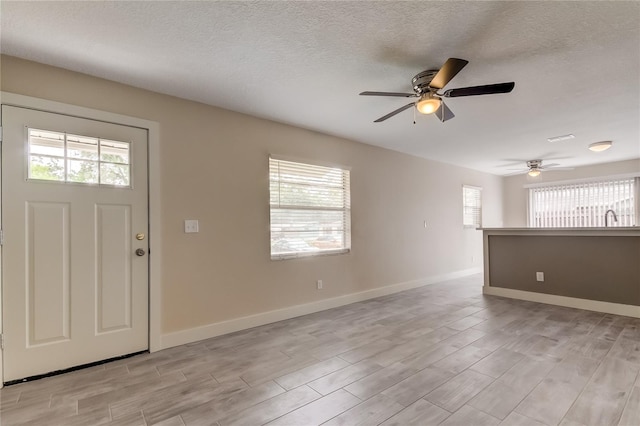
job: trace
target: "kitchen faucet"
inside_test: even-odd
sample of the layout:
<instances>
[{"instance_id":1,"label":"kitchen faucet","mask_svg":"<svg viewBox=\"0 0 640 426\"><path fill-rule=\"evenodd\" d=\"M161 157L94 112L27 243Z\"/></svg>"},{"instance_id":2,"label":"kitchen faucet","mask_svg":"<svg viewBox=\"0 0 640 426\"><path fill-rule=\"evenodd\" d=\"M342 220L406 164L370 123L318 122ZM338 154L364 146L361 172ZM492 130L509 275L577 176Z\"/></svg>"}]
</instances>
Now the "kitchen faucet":
<instances>
[{"instance_id":1,"label":"kitchen faucet","mask_svg":"<svg viewBox=\"0 0 640 426\"><path fill-rule=\"evenodd\" d=\"M612 213L613 215L614 222L618 222L618 219L616 214L614 210L610 209L608 210L607 210L604 216L605 223L605 227L608 227L608 217L609 213Z\"/></svg>"}]
</instances>

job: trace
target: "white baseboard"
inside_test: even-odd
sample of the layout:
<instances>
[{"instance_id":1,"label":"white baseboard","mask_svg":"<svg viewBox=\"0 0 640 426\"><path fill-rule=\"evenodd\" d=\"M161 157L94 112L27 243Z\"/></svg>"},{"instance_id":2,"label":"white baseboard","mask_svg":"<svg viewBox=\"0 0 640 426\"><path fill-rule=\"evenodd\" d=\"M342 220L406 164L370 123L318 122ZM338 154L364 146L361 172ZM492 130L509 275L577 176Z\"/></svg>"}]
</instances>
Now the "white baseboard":
<instances>
[{"instance_id":1,"label":"white baseboard","mask_svg":"<svg viewBox=\"0 0 640 426\"><path fill-rule=\"evenodd\" d=\"M183 330L162 335L160 341L160 349L164 349L246 329L296 317L341 306L387 295L427 285L480 273L482 272L482 268L472 268L459 271L391 285L337 297L266 312Z\"/></svg>"},{"instance_id":2,"label":"white baseboard","mask_svg":"<svg viewBox=\"0 0 640 426\"><path fill-rule=\"evenodd\" d=\"M497 287L483 286L483 294L498 296L529 301L580 309L631 317L640 318L640 306L622 304L584 299L555 295Z\"/></svg>"}]
</instances>

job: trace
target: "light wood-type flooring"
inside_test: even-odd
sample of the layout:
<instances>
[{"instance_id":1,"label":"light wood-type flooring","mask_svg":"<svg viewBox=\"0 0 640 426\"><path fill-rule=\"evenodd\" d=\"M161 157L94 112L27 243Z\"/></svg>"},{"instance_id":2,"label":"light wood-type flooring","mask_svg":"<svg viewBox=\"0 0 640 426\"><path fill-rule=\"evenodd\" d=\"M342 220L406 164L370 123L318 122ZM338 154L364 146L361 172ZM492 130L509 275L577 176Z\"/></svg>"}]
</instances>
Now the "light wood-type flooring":
<instances>
[{"instance_id":1,"label":"light wood-type flooring","mask_svg":"<svg viewBox=\"0 0 640 426\"><path fill-rule=\"evenodd\" d=\"M482 295L480 275L432 285L154 353L139 356L72 373L8 387L1 391L0 425L210 425L466 425L640 425L640 320L631 318Z\"/></svg>"}]
</instances>

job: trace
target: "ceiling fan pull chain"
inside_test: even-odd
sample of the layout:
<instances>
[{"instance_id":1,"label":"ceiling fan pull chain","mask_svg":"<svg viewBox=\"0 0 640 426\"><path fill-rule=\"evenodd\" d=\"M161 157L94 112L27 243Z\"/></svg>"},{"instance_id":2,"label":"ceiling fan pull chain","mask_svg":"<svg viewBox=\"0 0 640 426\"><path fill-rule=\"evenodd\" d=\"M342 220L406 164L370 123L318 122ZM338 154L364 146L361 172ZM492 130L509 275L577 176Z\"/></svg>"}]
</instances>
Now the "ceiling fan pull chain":
<instances>
[{"instance_id":1,"label":"ceiling fan pull chain","mask_svg":"<svg viewBox=\"0 0 640 426\"><path fill-rule=\"evenodd\" d=\"M414 115L413 121L414 126L416 123L416 108L413 108L413 117Z\"/></svg>"}]
</instances>

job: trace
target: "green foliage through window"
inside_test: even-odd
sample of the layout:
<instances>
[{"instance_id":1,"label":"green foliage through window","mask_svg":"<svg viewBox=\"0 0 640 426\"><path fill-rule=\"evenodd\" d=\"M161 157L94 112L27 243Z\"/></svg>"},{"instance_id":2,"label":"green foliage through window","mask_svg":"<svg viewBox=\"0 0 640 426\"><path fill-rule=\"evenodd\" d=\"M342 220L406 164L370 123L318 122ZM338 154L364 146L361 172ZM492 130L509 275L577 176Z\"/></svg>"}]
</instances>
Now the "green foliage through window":
<instances>
[{"instance_id":1,"label":"green foliage through window","mask_svg":"<svg viewBox=\"0 0 640 426\"><path fill-rule=\"evenodd\" d=\"M119 186L126 187L130 186L130 144L126 142L115 141L56 132L33 129L29 129L28 145L29 149L29 166L28 175L29 179L65 182Z\"/></svg>"}]
</instances>

